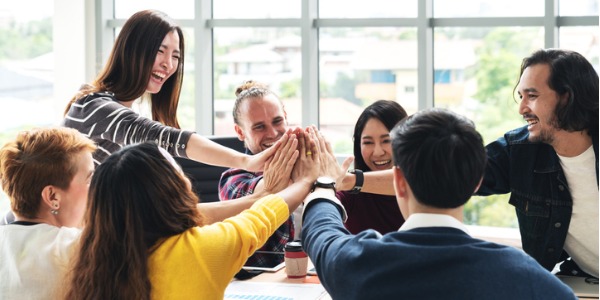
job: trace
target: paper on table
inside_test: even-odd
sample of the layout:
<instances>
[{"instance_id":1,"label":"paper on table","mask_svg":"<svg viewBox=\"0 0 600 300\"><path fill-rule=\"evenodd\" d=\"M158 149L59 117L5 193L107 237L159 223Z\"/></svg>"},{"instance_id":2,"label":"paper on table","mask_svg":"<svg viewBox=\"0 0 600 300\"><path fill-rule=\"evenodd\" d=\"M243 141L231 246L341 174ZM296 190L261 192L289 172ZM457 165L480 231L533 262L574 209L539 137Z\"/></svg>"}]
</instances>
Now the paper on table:
<instances>
[{"instance_id":1,"label":"paper on table","mask_svg":"<svg viewBox=\"0 0 600 300\"><path fill-rule=\"evenodd\" d=\"M598 279L593 278L577 277L561 275L556 275L560 280L571 288L578 297L586 297L599 298L599 290Z\"/></svg>"},{"instance_id":2,"label":"paper on table","mask_svg":"<svg viewBox=\"0 0 600 300\"><path fill-rule=\"evenodd\" d=\"M241 299L262 300L266 299L279 300L313 300L320 299L327 293L321 284L302 284L280 283L256 282L232 281L225 290L225 300Z\"/></svg>"}]
</instances>

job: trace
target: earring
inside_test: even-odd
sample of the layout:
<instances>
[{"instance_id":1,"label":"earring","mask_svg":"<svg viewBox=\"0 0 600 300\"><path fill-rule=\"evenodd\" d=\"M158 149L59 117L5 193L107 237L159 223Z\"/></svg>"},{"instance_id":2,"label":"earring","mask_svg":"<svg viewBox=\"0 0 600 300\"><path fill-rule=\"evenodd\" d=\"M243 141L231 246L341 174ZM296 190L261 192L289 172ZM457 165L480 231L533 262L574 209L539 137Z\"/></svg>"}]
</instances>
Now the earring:
<instances>
[{"instance_id":1,"label":"earring","mask_svg":"<svg viewBox=\"0 0 600 300\"><path fill-rule=\"evenodd\" d=\"M54 202L52 204L52 209L50 210L51 214L56 215L58 215L59 211L58 210L59 207L58 203Z\"/></svg>"}]
</instances>

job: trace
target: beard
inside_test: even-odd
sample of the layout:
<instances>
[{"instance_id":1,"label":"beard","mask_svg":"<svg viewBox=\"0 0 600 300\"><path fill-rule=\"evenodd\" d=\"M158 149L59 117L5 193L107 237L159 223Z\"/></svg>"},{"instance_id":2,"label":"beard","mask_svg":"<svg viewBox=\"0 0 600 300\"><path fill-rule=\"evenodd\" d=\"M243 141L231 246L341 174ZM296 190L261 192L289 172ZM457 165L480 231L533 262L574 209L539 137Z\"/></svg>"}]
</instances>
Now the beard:
<instances>
[{"instance_id":1,"label":"beard","mask_svg":"<svg viewBox=\"0 0 600 300\"><path fill-rule=\"evenodd\" d=\"M530 132L528 139L531 142L537 142L552 145L555 139L554 134L561 129L559 126L557 117L556 112L552 115L551 119L545 122L544 127L540 129L537 135L532 136ZM538 120L538 125L542 123Z\"/></svg>"},{"instance_id":2,"label":"beard","mask_svg":"<svg viewBox=\"0 0 600 300\"><path fill-rule=\"evenodd\" d=\"M554 130L550 130L545 128L545 129L540 130L538 135L532 136L530 132L528 139L530 142L537 143L543 143L551 145L554 141L554 136L553 134Z\"/></svg>"}]
</instances>

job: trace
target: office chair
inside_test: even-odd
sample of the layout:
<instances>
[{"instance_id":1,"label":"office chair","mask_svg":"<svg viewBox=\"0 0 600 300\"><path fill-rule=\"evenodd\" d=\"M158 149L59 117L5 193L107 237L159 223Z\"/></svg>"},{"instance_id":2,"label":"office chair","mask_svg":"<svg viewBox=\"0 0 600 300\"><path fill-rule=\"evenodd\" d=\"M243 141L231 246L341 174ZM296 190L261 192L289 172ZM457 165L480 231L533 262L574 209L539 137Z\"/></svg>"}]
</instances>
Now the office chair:
<instances>
[{"instance_id":1,"label":"office chair","mask_svg":"<svg viewBox=\"0 0 600 300\"><path fill-rule=\"evenodd\" d=\"M175 157L175 159L180 165L192 183L193 190L199 197L201 202L215 202L219 201L218 184L222 173L228 169L228 168L214 166L202 163L185 158ZM211 140L217 143L243 153L245 152L245 147L243 142L236 137L210 137Z\"/></svg>"}]
</instances>

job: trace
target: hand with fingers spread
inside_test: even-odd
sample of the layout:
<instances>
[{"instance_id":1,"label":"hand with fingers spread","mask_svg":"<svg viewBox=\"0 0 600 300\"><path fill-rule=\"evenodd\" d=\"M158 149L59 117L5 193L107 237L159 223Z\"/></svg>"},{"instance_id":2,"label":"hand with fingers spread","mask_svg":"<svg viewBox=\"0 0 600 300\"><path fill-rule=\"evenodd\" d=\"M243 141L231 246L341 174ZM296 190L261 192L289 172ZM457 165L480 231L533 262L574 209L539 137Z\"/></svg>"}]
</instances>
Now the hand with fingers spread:
<instances>
[{"instance_id":1,"label":"hand with fingers spread","mask_svg":"<svg viewBox=\"0 0 600 300\"><path fill-rule=\"evenodd\" d=\"M295 182L302 180L304 180L312 184L319 175L320 169L320 164L317 153L318 153L314 140L312 140L309 134L300 128L294 132L298 135L298 144L299 158L296 163L292 172L292 180Z\"/></svg>"},{"instance_id":2,"label":"hand with fingers spread","mask_svg":"<svg viewBox=\"0 0 600 300\"><path fill-rule=\"evenodd\" d=\"M263 177L264 190L269 194L278 192L286 188L290 183L292 171L297 160L299 153L297 149L298 145L298 140L295 134L290 129L286 134L284 134L280 140L280 145L279 150L275 152L273 156L266 162Z\"/></svg>"},{"instance_id":3,"label":"hand with fingers spread","mask_svg":"<svg viewBox=\"0 0 600 300\"><path fill-rule=\"evenodd\" d=\"M249 156L246 161L246 166L245 170L252 171L259 171L264 170L266 161L268 161L281 147L281 140L278 140L274 145L270 147L259 153Z\"/></svg>"},{"instance_id":4,"label":"hand with fingers spread","mask_svg":"<svg viewBox=\"0 0 600 300\"><path fill-rule=\"evenodd\" d=\"M340 167L338 163L330 143L325 138L317 129L315 126L311 126L306 129L308 134L314 141L317 149L320 165L319 176L327 176L336 180L336 185L340 184L344 177L347 170L353 158L349 158L344 161L344 165Z\"/></svg>"}]
</instances>

